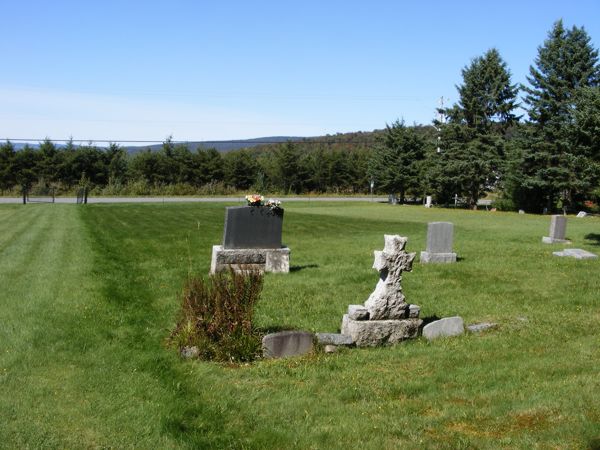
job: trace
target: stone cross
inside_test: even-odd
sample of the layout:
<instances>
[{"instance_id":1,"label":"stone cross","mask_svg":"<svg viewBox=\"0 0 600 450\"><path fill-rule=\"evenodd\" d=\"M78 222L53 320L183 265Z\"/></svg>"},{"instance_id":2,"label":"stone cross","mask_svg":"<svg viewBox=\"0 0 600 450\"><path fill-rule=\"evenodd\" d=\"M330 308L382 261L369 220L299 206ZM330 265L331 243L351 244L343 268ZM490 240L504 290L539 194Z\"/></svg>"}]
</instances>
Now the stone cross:
<instances>
[{"instance_id":1,"label":"stone cross","mask_svg":"<svg viewBox=\"0 0 600 450\"><path fill-rule=\"evenodd\" d=\"M379 271L380 277L375 289L366 302L365 306L369 312L369 320L402 319L409 317L409 306L405 301L401 286L402 271L412 271L412 264L416 253L409 253L404 250L408 238L395 235L384 235L385 243L383 251L374 251L374 261L373 268Z\"/></svg>"}]
</instances>

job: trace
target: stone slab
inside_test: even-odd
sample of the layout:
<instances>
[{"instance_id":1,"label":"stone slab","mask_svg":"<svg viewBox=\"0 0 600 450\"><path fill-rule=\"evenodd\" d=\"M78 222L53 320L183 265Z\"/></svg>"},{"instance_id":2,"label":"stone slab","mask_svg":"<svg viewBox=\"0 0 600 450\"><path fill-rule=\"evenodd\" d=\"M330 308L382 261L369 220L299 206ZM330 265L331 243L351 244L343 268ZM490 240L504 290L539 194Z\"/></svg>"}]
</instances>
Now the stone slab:
<instances>
[{"instance_id":1,"label":"stone slab","mask_svg":"<svg viewBox=\"0 0 600 450\"><path fill-rule=\"evenodd\" d=\"M314 335L312 333L303 331L284 331L265 335L262 340L263 356L266 358L279 358L303 355L312 351Z\"/></svg>"},{"instance_id":2,"label":"stone slab","mask_svg":"<svg viewBox=\"0 0 600 450\"><path fill-rule=\"evenodd\" d=\"M464 322L462 318L458 316L445 318L427 324L423 329L422 334L427 340L431 340L443 337L451 337L460 335L464 333Z\"/></svg>"},{"instance_id":3,"label":"stone slab","mask_svg":"<svg viewBox=\"0 0 600 450\"><path fill-rule=\"evenodd\" d=\"M350 319L355 320L368 320L369 318L369 312L367 308L365 306L361 305L350 305L349 304L347 313Z\"/></svg>"},{"instance_id":4,"label":"stone slab","mask_svg":"<svg viewBox=\"0 0 600 450\"><path fill-rule=\"evenodd\" d=\"M553 255L563 257L571 257L577 259L593 259L598 258L598 255L588 251L581 249L576 249L572 248L570 249L566 249L562 251L553 252Z\"/></svg>"},{"instance_id":5,"label":"stone slab","mask_svg":"<svg viewBox=\"0 0 600 450\"><path fill-rule=\"evenodd\" d=\"M342 334L334 333L316 333L316 338L319 343L323 345L346 346L350 346L354 344L351 336Z\"/></svg>"},{"instance_id":6,"label":"stone slab","mask_svg":"<svg viewBox=\"0 0 600 450\"><path fill-rule=\"evenodd\" d=\"M577 215L576 217L579 218L584 218L588 216L587 212L583 211L580 211Z\"/></svg>"},{"instance_id":7,"label":"stone slab","mask_svg":"<svg viewBox=\"0 0 600 450\"><path fill-rule=\"evenodd\" d=\"M447 222L432 222L428 223L426 252L431 253L452 253L453 239L453 223Z\"/></svg>"},{"instance_id":8,"label":"stone slab","mask_svg":"<svg viewBox=\"0 0 600 450\"><path fill-rule=\"evenodd\" d=\"M343 317L341 333L350 336L357 347L369 347L395 344L418 336L419 328L422 323L422 319L384 320L379 320L357 321L350 319L346 313Z\"/></svg>"},{"instance_id":9,"label":"stone slab","mask_svg":"<svg viewBox=\"0 0 600 450\"><path fill-rule=\"evenodd\" d=\"M282 237L283 209L273 209L262 206L237 206L237 207L226 207L223 240L223 247L226 249L267 249L265 248L277 249L282 247Z\"/></svg>"},{"instance_id":10,"label":"stone slab","mask_svg":"<svg viewBox=\"0 0 600 450\"><path fill-rule=\"evenodd\" d=\"M472 324L468 326L467 327L468 331L474 333L479 333L485 331L489 329L492 329L497 327L497 323L492 323L484 322L482 323Z\"/></svg>"},{"instance_id":11,"label":"stone slab","mask_svg":"<svg viewBox=\"0 0 600 450\"><path fill-rule=\"evenodd\" d=\"M420 254L420 263L452 263L456 262L457 258L457 253L431 253L423 250Z\"/></svg>"},{"instance_id":12,"label":"stone slab","mask_svg":"<svg viewBox=\"0 0 600 450\"><path fill-rule=\"evenodd\" d=\"M210 273L215 273L232 267L236 270L256 270L275 273L289 273L290 249L287 247L276 249L226 249L221 245L214 245L212 253Z\"/></svg>"}]
</instances>

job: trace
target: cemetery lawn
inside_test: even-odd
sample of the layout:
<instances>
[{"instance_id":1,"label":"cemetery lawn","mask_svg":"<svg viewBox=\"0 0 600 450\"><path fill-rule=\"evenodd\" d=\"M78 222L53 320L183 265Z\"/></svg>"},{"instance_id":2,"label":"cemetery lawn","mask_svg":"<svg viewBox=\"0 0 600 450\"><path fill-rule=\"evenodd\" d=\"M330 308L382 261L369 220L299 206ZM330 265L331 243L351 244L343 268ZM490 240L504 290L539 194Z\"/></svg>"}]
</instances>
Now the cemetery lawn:
<instances>
[{"instance_id":1,"label":"cemetery lawn","mask_svg":"<svg viewBox=\"0 0 600 450\"><path fill-rule=\"evenodd\" d=\"M408 251L424 250L427 221L452 221L455 225L455 248L460 262L447 265L414 265L413 272L404 274L403 285L408 301L422 306L422 317L462 316L466 323L495 322L499 327L485 333L429 342L421 338L392 347L348 350L284 360L263 360L240 366L181 360L164 342L175 323L181 287L189 273L206 274L210 266L211 246L221 241L225 204L0 205L0 448L365 448L587 448L600 443L600 260L579 261L551 256L564 245L543 245L540 238L548 233L549 217L362 203L289 203L285 205L284 241L292 250L290 275L268 274L256 314L256 325L271 330L290 328L336 333L348 304L363 303L374 287L378 276L372 268L373 250L383 247L383 233L408 236ZM600 254L600 218L569 219L566 231L574 246Z\"/></svg>"}]
</instances>

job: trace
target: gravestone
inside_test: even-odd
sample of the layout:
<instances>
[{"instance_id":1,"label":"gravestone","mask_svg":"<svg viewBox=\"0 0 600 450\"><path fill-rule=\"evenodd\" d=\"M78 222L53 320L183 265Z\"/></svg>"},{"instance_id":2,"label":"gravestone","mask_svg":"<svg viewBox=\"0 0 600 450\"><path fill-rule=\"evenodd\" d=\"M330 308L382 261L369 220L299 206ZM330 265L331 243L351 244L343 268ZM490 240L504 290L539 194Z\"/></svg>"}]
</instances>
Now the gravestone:
<instances>
[{"instance_id":1,"label":"gravestone","mask_svg":"<svg viewBox=\"0 0 600 450\"><path fill-rule=\"evenodd\" d=\"M583 211L580 211L577 215L576 217L579 218L584 218L588 216L587 212Z\"/></svg>"},{"instance_id":2,"label":"gravestone","mask_svg":"<svg viewBox=\"0 0 600 450\"><path fill-rule=\"evenodd\" d=\"M423 263L451 263L456 262L457 255L452 251L453 241L453 224L449 222L432 222L428 224L427 239L427 244L426 251L422 251L420 255L420 261Z\"/></svg>"},{"instance_id":3,"label":"gravestone","mask_svg":"<svg viewBox=\"0 0 600 450\"><path fill-rule=\"evenodd\" d=\"M289 273L289 267L290 249L282 246L283 209L263 206L243 206L239 207L226 207L222 245L213 245L210 273L214 273L231 268L235 270L256 270L277 273Z\"/></svg>"},{"instance_id":4,"label":"gravestone","mask_svg":"<svg viewBox=\"0 0 600 450\"><path fill-rule=\"evenodd\" d=\"M228 249L252 249L256 248L265 249L269 248L274 249L282 248L281 236L282 238L283 209L272 209L267 207L257 206L242 206L240 207L227 207L225 217L223 240L223 248Z\"/></svg>"},{"instance_id":5,"label":"gravestone","mask_svg":"<svg viewBox=\"0 0 600 450\"><path fill-rule=\"evenodd\" d=\"M432 196L426 196L426 200L425 207L427 208L431 208L432 206Z\"/></svg>"},{"instance_id":6,"label":"gravestone","mask_svg":"<svg viewBox=\"0 0 600 450\"><path fill-rule=\"evenodd\" d=\"M263 356L266 358L278 358L303 355L311 351L313 347L314 336L311 332L297 331L284 331L265 335L262 340Z\"/></svg>"},{"instance_id":7,"label":"gravestone","mask_svg":"<svg viewBox=\"0 0 600 450\"><path fill-rule=\"evenodd\" d=\"M571 242L565 239L566 232L567 218L562 215L552 215L551 220L549 232L549 236L544 236L541 242L550 244L553 243L569 243Z\"/></svg>"},{"instance_id":8,"label":"gravestone","mask_svg":"<svg viewBox=\"0 0 600 450\"><path fill-rule=\"evenodd\" d=\"M349 305L348 313L343 316L341 333L351 337L356 346L363 347L397 343L417 336L422 320L418 318L420 309L417 305L411 305L407 303L401 287L402 271L412 271L412 264L416 254L405 252L407 238L396 235L384 235L385 244L383 251L374 251L374 259L373 268L379 272L379 279L373 292L366 301L364 305Z\"/></svg>"}]
</instances>

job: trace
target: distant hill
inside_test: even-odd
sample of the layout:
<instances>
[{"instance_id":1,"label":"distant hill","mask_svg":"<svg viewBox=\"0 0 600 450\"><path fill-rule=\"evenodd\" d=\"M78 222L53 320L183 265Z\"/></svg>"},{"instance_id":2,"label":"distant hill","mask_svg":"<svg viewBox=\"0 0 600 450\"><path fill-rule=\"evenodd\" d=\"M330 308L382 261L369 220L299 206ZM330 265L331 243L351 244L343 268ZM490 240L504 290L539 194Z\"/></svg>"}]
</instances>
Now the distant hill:
<instances>
[{"instance_id":1,"label":"distant hill","mask_svg":"<svg viewBox=\"0 0 600 450\"><path fill-rule=\"evenodd\" d=\"M213 148L223 153L239 149L256 147L257 146L281 143L289 141L300 141L312 138L285 136L273 136L271 137L263 137L251 139L239 140L205 141L187 142L185 143L190 151L194 151L199 148L210 149L208 148ZM137 146L127 146L123 147L128 153L132 154L149 149L152 151L157 151L161 149L164 144L153 144L155 145Z\"/></svg>"}]
</instances>

